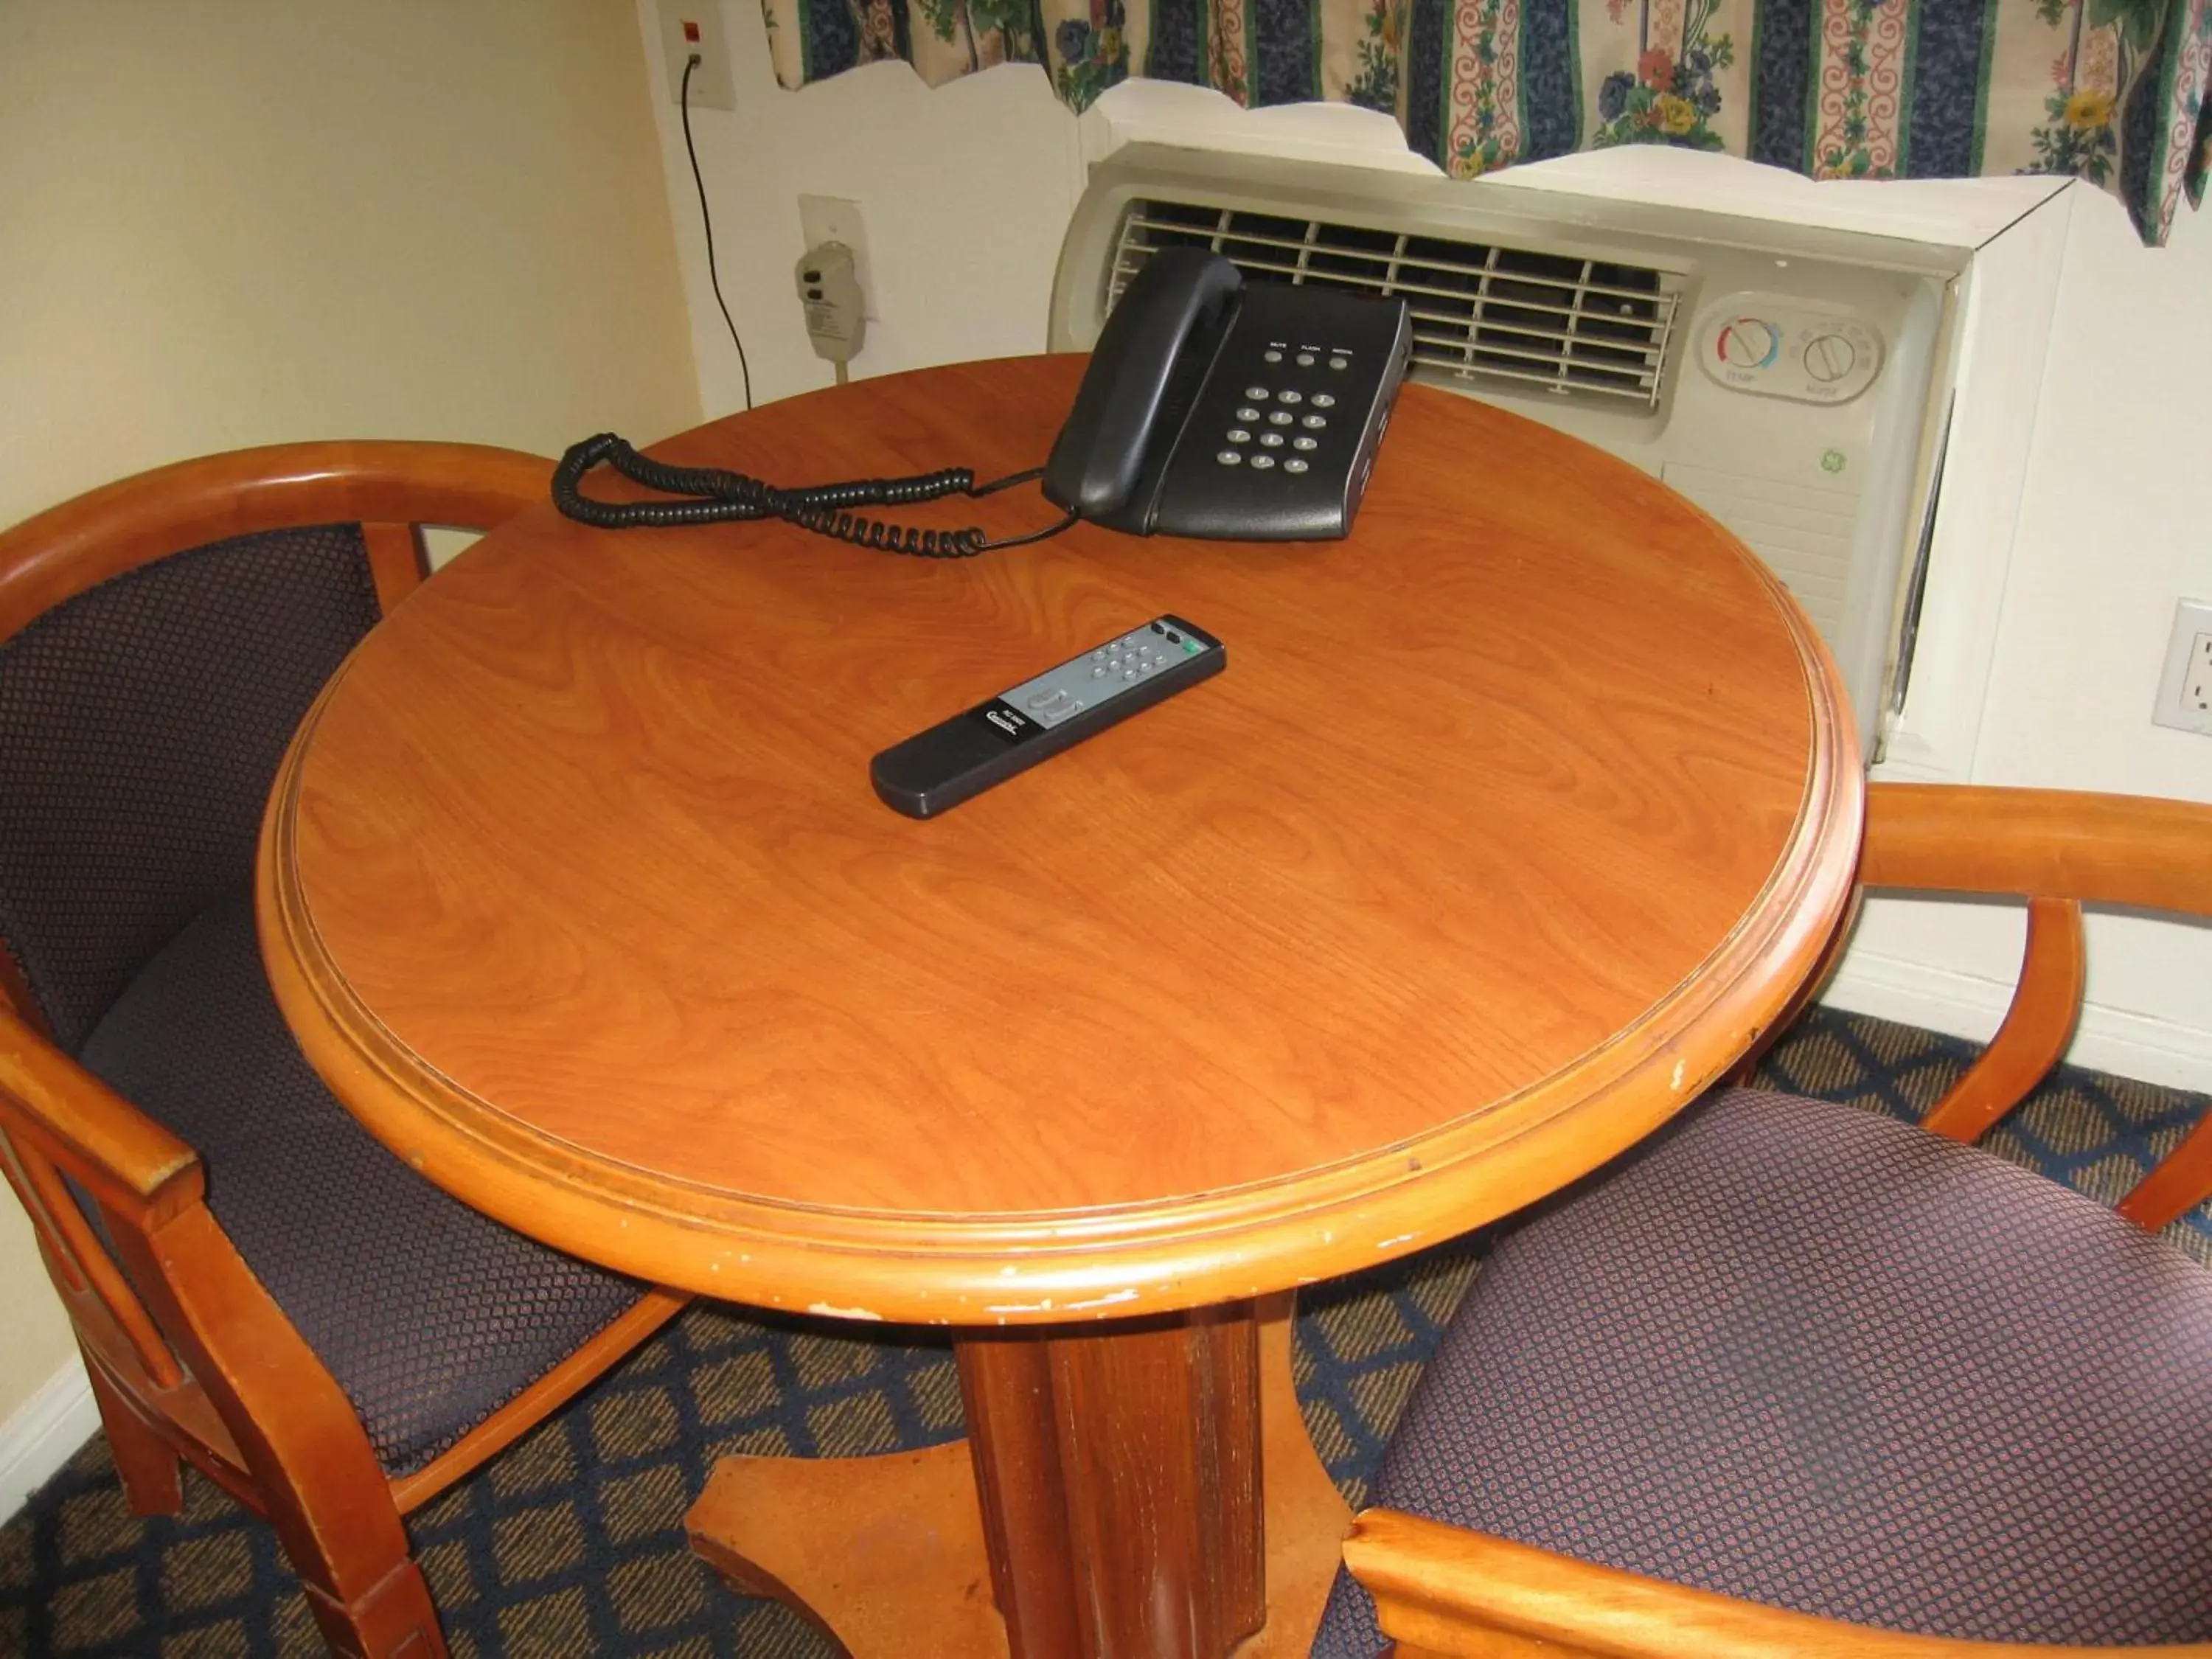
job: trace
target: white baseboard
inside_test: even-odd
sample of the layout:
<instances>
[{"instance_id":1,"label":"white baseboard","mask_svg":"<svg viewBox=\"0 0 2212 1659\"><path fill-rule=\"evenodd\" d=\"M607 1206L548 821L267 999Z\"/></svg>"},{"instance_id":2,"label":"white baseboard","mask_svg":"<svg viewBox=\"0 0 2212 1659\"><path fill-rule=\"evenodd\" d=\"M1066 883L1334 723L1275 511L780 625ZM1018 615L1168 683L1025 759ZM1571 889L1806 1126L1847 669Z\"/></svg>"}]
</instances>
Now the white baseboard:
<instances>
[{"instance_id":1,"label":"white baseboard","mask_svg":"<svg viewBox=\"0 0 2212 1659\"><path fill-rule=\"evenodd\" d=\"M1819 999L1828 1006L1982 1042L1993 1036L2010 1003L2013 985L1905 960L1853 952ZM2212 1093L2212 1031L2093 1003L2085 1005L2067 1062L2154 1085Z\"/></svg>"},{"instance_id":2,"label":"white baseboard","mask_svg":"<svg viewBox=\"0 0 2212 1659\"><path fill-rule=\"evenodd\" d=\"M0 1425L0 1524L15 1516L34 1491L52 1478L100 1427L100 1414L82 1358L74 1356Z\"/></svg>"}]
</instances>

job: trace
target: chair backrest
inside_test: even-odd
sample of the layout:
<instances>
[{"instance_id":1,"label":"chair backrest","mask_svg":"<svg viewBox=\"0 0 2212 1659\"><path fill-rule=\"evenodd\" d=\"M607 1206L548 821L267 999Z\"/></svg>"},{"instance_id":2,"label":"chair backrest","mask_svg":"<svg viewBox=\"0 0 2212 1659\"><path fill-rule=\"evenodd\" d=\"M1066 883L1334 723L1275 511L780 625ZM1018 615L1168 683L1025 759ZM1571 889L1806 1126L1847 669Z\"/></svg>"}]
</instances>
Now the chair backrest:
<instances>
[{"instance_id":1,"label":"chair backrest","mask_svg":"<svg viewBox=\"0 0 2212 1659\"><path fill-rule=\"evenodd\" d=\"M420 572L419 522L486 526L545 496L548 464L534 457L475 447L359 443L286 446L187 462L80 498L0 536L0 935L16 972L5 989L71 1054L149 957L217 896L246 884L264 797L294 728L345 655Z\"/></svg>"},{"instance_id":2,"label":"chair backrest","mask_svg":"<svg viewBox=\"0 0 2212 1659\"><path fill-rule=\"evenodd\" d=\"M58 1045L75 1054L101 1015L154 953L216 898L248 883L261 809L290 735L320 688L380 614L359 527L331 525L247 535L191 549L111 578L56 606L0 646L0 932Z\"/></svg>"}]
</instances>

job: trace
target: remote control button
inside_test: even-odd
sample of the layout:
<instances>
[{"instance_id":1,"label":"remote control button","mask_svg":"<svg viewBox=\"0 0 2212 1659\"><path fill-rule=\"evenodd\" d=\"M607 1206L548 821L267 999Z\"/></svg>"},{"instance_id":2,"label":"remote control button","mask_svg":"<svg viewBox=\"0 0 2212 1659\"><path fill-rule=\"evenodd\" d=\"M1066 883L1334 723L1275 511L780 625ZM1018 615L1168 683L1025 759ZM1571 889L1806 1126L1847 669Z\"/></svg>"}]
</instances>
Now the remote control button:
<instances>
[{"instance_id":1,"label":"remote control button","mask_svg":"<svg viewBox=\"0 0 2212 1659\"><path fill-rule=\"evenodd\" d=\"M1137 676L1137 671L1133 668L1123 671L1121 677L1125 681L1134 679Z\"/></svg>"},{"instance_id":2,"label":"remote control button","mask_svg":"<svg viewBox=\"0 0 2212 1659\"><path fill-rule=\"evenodd\" d=\"M1229 442L1232 444L1241 444L1249 441L1251 434L1249 429L1241 427L1231 428L1226 435Z\"/></svg>"},{"instance_id":3,"label":"remote control button","mask_svg":"<svg viewBox=\"0 0 2212 1659\"><path fill-rule=\"evenodd\" d=\"M1291 424L1294 417L1289 411L1279 410L1270 413L1267 419L1271 424L1279 426Z\"/></svg>"},{"instance_id":4,"label":"remote control button","mask_svg":"<svg viewBox=\"0 0 2212 1659\"><path fill-rule=\"evenodd\" d=\"M1267 388L1257 386L1246 387L1245 397L1251 401L1259 402L1267 400L1271 396Z\"/></svg>"},{"instance_id":5,"label":"remote control button","mask_svg":"<svg viewBox=\"0 0 2212 1659\"><path fill-rule=\"evenodd\" d=\"M1273 468L1276 464L1273 457L1269 454L1262 453L1253 457L1252 465L1257 470L1265 470Z\"/></svg>"},{"instance_id":6,"label":"remote control button","mask_svg":"<svg viewBox=\"0 0 2212 1659\"><path fill-rule=\"evenodd\" d=\"M1318 409L1327 409L1334 406L1336 400L1332 394L1323 392L1315 394L1311 400L1313 406Z\"/></svg>"},{"instance_id":7,"label":"remote control button","mask_svg":"<svg viewBox=\"0 0 2212 1659\"><path fill-rule=\"evenodd\" d=\"M1270 349L1262 354L1264 361L1271 364L1279 363L1282 361L1283 354L1280 350Z\"/></svg>"},{"instance_id":8,"label":"remote control button","mask_svg":"<svg viewBox=\"0 0 2212 1659\"><path fill-rule=\"evenodd\" d=\"M1343 356L1338 355L1330 356L1327 366L1332 370L1341 371L1348 368L1348 360Z\"/></svg>"},{"instance_id":9,"label":"remote control button","mask_svg":"<svg viewBox=\"0 0 2212 1659\"><path fill-rule=\"evenodd\" d=\"M1301 394L1294 390L1286 390L1279 395L1279 401L1285 404L1295 404L1303 401Z\"/></svg>"},{"instance_id":10,"label":"remote control button","mask_svg":"<svg viewBox=\"0 0 2212 1659\"><path fill-rule=\"evenodd\" d=\"M1237 421L1246 422L1257 422L1261 418L1260 411L1256 408L1243 407L1236 411L1235 417Z\"/></svg>"},{"instance_id":11,"label":"remote control button","mask_svg":"<svg viewBox=\"0 0 2212 1659\"><path fill-rule=\"evenodd\" d=\"M1301 451L1311 451L1317 447L1317 440L1309 435L1301 434L1293 440L1293 447Z\"/></svg>"},{"instance_id":12,"label":"remote control button","mask_svg":"<svg viewBox=\"0 0 2212 1659\"><path fill-rule=\"evenodd\" d=\"M1311 352L1300 352L1295 359L1297 367L1307 368L1313 367L1316 359Z\"/></svg>"},{"instance_id":13,"label":"remote control button","mask_svg":"<svg viewBox=\"0 0 2212 1659\"><path fill-rule=\"evenodd\" d=\"M1307 428L1318 429L1324 428L1327 423L1326 417L1317 414L1309 414L1304 416L1301 423Z\"/></svg>"},{"instance_id":14,"label":"remote control button","mask_svg":"<svg viewBox=\"0 0 2212 1659\"><path fill-rule=\"evenodd\" d=\"M1141 672L1148 674L1160 665L1157 661L1148 659L1141 665Z\"/></svg>"},{"instance_id":15,"label":"remote control button","mask_svg":"<svg viewBox=\"0 0 2212 1659\"><path fill-rule=\"evenodd\" d=\"M1163 624L1156 621L1149 625L1151 632L1156 635L1164 635L1166 631Z\"/></svg>"},{"instance_id":16,"label":"remote control button","mask_svg":"<svg viewBox=\"0 0 2212 1659\"><path fill-rule=\"evenodd\" d=\"M1217 459L1219 464L1226 465L1234 465L1239 464L1243 459L1241 453L1233 449L1225 449L1218 454Z\"/></svg>"},{"instance_id":17,"label":"remote control button","mask_svg":"<svg viewBox=\"0 0 2212 1659\"><path fill-rule=\"evenodd\" d=\"M1104 666L1101 665L1093 667L1091 676L1095 678L1101 678L1104 677L1107 672Z\"/></svg>"},{"instance_id":18,"label":"remote control button","mask_svg":"<svg viewBox=\"0 0 2212 1659\"><path fill-rule=\"evenodd\" d=\"M1260 441L1262 446L1272 448L1281 447L1285 441L1284 434L1277 432L1270 431L1261 434Z\"/></svg>"},{"instance_id":19,"label":"remote control button","mask_svg":"<svg viewBox=\"0 0 2212 1659\"><path fill-rule=\"evenodd\" d=\"M1304 473L1308 470L1309 465L1305 460L1293 457L1284 462L1284 471L1291 473Z\"/></svg>"}]
</instances>

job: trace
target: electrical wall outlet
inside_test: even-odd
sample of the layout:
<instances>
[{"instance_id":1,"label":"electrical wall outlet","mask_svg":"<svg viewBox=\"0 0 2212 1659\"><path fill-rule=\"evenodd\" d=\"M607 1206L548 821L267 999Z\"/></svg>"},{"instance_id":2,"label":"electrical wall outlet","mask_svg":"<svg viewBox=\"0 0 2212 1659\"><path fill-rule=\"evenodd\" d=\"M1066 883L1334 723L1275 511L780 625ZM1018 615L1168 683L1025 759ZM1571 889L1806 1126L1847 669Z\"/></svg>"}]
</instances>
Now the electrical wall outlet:
<instances>
[{"instance_id":1,"label":"electrical wall outlet","mask_svg":"<svg viewBox=\"0 0 2212 1659\"><path fill-rule=\"evenodd\" d=\"M681 103L686 61L696 52L701 61L690 77L689 100L692 108L735 109L734 85L723 29L720 0L660 0L659 18L670 101Z\"/></svg>"},{"instance_id":2,"label":"electrical wall outlet","mask_svg":"<svg viewBox=\"0 0 2212 1659\"><path fill-rule=\"evenodd\" d=\"M879 320L876 287L860 204L854 200L801 194L798 198L804 245L809 249L836 243L852 251L854 275L861 291L864 317L870 320Z\"/></svg>"},{"instance_id":3,"label":"electrical wall outlet","mask_svg":"<svg viewBox=\"0 0 2212 1659\"><path fill-rule=\"evenodd\" d=\"M2212 603L2184 599L2178 605L2153 720L2155 724L2197 732L2212 734Z\"/></svg>"}]
</instances>

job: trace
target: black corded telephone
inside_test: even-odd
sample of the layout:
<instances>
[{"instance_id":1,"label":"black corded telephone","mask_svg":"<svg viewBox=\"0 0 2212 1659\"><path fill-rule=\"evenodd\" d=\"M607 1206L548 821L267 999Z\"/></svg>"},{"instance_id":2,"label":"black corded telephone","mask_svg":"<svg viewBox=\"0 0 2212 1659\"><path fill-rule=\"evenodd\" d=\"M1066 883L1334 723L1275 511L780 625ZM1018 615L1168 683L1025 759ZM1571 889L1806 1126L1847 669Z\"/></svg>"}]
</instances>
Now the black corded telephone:
<instances>
[{"instance_id":1,"label":"black corded telephone","mask_svg":"<svg viewBox=\"0 0 2212 1659\"><path fill-rule=\"evenodd\" d=\"M979 485L969 470L785 489L723 470L672 467L647 459L610 433L571 447L555 472L552 499L564 514L602 528L679 525L774 517L856 544L925 556L957 557L1044 538L1080 519L1121 531L1223 539L1322 539L1347 534L1406 368L1412 337L1406 302L1353 295L1321 285L1249 284L1227 259L1194 247L1165 249L1150 257L1107 320L1071 412L1045 467ZM975 497L1041 477L1043 493L1067 515L1046 530L991 542L979 528L939 532L890 525L850 512L965 494ZM582 495L580 479L603 461L639 483L695 500L617 504Z\"/></svg>"},{"instance_id":2,"label":"black corded telephone","mask_svg":"<svg viewBox=\"0 0 2212 1659\"><path fill-rule=\"evenodd\" d=\"M1405 301L1358 297L1321 285L1249 284L1228 260L1193 246L1154 253L1107 319L1072 411L1042 476L1046 496L1083 519L1119 530L1217 539L1319 539L1347 534L1407 363L1412 334Z\"/></svg>"}]
</instances>

